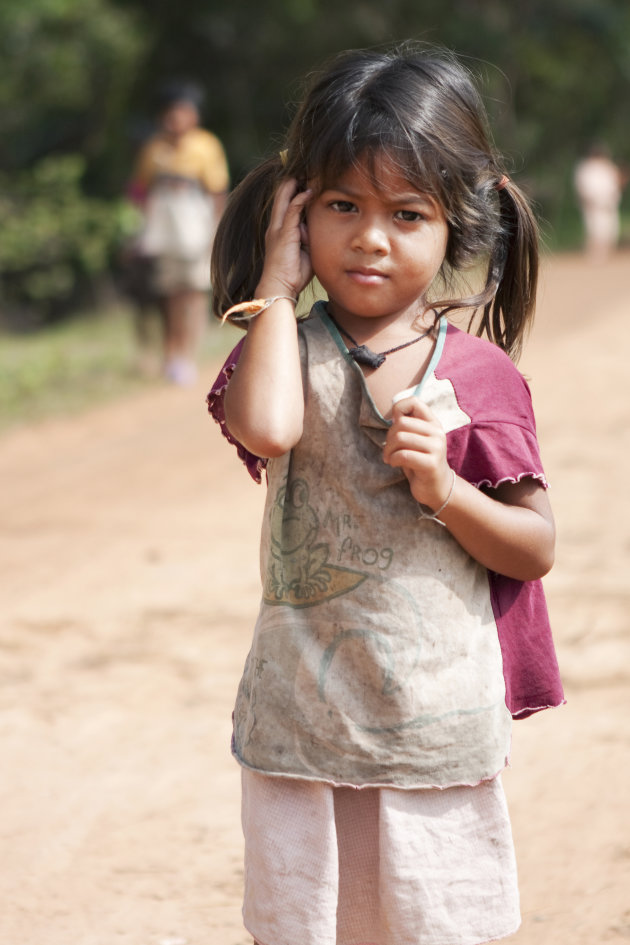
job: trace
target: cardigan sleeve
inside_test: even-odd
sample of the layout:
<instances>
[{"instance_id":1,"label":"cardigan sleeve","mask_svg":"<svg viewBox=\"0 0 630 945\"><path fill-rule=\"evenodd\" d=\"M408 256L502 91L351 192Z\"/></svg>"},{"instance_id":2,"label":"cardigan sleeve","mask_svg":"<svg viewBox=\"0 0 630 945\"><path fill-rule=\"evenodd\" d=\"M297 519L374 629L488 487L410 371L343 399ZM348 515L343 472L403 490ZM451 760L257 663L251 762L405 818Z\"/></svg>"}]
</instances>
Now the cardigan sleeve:
<instances>
[{"instance_id":1,"label":"cardigan sleeve","mask_svg":"<svg viewBox=\"0 0 630 945\"><path fill-rule=\"evenodd\" d=\"M250 453L230 432L226 423L224 407L224 397L228 384L239 358L244 339L241 339L229 355L223 365L207 396L206 400L208 411L213 418L219 425L223 436L236 447L238 456L245 465L249 473L256 483L260 483L262 478L262 471L266 468L267 460Z\"/></svg>"},{"instance_id":2,"label":"cardigan sleeve","mask_svg":"<svg viewBox=\"0 0 630 945\"><path fill-rule=\"evenodd\" d=\"M542 709L562 704L564 698L542 582L538 580L523 582L489 571L488 576L492 603L502 655L507 705L514 719L522 719ZM532 425L505 419L470 423L447 434L448 462L462 477L478 487L485 486L493 488L505 482L518 482L528 477L536 480L546 489L547 483L540 457L532 416Z\"/></svg>"},{"instance_id":3,"label":"cardigan sleeve","mask_svg":"<svg viewBox=\"0 0 630 945\"><path fill-rule=\"evenodd\" d=\"M448 455L449 464L464 478L478 487L484 486L494 488L505 482L516 483L528 477L538 480L543 487L547 487L538 444L531 392L527 382L504 352L484 339L472 337L449 326L449 332L443 357L436 369L436 378L451 385L452 394L457 404L459 421L447 429Z\"/></svg>"},{"instance_id":4,"label":"cardigan sleeve","mask_svg":"<svg viewBox=\"0 0 630 945\"><path fill-rule=\"evenodd\" d=\"M528 477L538 480L545 489L548 485L543 468L535 430L516 422L501 419L473 422L450 432L447 437L448 463L465 479L478 487L485 486L494 488L505 482L517 483Z\"/></svg>"},{"instance_id":5,"label":"cardigan sleeve","mask_svg":"<svg viewBox=\"0 0 630 945\"><path fill-rule=\"evenodd\" d=\"M540 455L530 389L526 381L504 354L486 341L451 330L450 343L438 368L438 376L450 382L459 412L460 422L447 432L448 461L458 474L477 487L495 488L503 483L534 479L544 488L548 486ZM507 706L515 719L523 719L540 710L564 703L564 698L543 586L540 580L522 582L494 572L488 572L491 600L502 654Z\"/></svg>"},{"instance_id":6,"label":"cardigan sleeve","mask_svg":"<svg viewBox=\"0 0 630 945\"><path fill-rule=\"evenodd\" d=\"M564 703L564 697L543 586L540 580L522 582L490 571L488 575L492 603L502 655L507 705L514 719L523 719L540 710ZM541 462L532 413L531 424L521 416L516 421L502 416L499 420L470 423L447 434L449 463L460 475L477 487L485 486L493 488L505 482L518 482L526 478L534 478L546 489L547 483Z\"/></svg>"}]
</instances>

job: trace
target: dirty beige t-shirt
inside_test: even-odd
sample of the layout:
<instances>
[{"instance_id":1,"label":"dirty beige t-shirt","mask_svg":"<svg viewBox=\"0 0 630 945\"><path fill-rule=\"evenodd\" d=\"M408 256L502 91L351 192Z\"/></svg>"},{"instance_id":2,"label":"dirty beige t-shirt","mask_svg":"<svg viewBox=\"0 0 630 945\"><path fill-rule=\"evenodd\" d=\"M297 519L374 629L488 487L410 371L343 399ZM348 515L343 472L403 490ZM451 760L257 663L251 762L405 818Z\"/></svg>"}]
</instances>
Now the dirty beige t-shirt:
<instances>
[{"instance_id":1,"label":"dirty beige t-shirt","mask_svg":"<svg viewBox=\"0 0 630 945\"><path fill-rule=\"evenodd\" d=\"M343 352L345 347L324 312L317 308L300 329L306 408L303 438L291 452L267 463L268 491L262 530L261 561L263 597L235 708L233 750L241 764L263 773L355 785L391 785L410 788L474 784L494 776L506 765L509 751L511 717L506 705L501 652L490 597L487 571L467 554L443 526L421 517L403 473L384 464L381 452L388 426L370 398L360 368ZM420 393L448 430L466 421L448 387L436 380L432 367L439 360L446 330L444 323Z\"/></svg>"}]
</instances>

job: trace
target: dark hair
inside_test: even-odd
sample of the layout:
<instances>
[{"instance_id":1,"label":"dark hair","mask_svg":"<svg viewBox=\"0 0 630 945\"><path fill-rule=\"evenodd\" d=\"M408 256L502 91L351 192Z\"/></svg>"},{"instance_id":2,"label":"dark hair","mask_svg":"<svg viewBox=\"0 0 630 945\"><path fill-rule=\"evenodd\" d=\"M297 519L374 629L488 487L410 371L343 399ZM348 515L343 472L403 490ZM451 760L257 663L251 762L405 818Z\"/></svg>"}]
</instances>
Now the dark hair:
<instances>
[{"instance_id":1,"label":"dark hair","mask_svg":"<svg viewBox=\"0 0 630 945\"><path fill-rule=\"evenodd\" d=\"M348 169L362 162L375 174L377 158L385 153L403 177L436 197L443 208L450 232L442 275L447 287L452 276L484 261L487 266L484 290L467 298L447 298L431 304L442 313L467 307L480 314L477 334L485 333L512 356L516 357L533 314L538 270L538 233L534 216L522 191L506 176L503 163L492 142L484 107L471 75L450 52L406 46L390 51L350 51L339 56L314 77L286 135L284 160L276 153L253 170L232 193L217 232L212 259L213 309L218 317L231 305L251 298L261 274L264 257L264 238L274 194L280 180L290 177L327 187Z\"/></svg>"},{"instance_id":2,"label":"dark hair","mask_svg":"<svg viewBox=\"0 0 630 945\"><path fill-rule=\"evenodd\" d=\"M156 94L156 107L158 112L162 112L179 103L185 102L194 106L197 110L201 109L204 99L204 93L201 87L195 83L188 80L174 79L168 79L161 83L158 88Z\"/></svg>"}]
</instances>

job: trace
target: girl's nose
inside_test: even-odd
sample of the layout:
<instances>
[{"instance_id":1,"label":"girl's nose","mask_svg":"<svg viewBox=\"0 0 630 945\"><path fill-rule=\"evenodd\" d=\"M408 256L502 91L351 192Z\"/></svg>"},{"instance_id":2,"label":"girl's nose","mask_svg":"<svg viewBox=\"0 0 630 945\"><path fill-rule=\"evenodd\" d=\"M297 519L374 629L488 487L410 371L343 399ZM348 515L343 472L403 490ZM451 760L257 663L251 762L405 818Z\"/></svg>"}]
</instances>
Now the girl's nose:
<instances>
[{"instance_id":1,"label":"girl's nose","mask_svg":"<svg viewBox=\"0 0 630 945\"><path fill-rule=\"evenodd\" d=\"M361 221L357 227L352 240L352 247L361 251L367 254L371 253L386 254L389 249L389 240L386 232L383 226L376 220L372 220L367 219Z\"/></svg>"}]
</instances>

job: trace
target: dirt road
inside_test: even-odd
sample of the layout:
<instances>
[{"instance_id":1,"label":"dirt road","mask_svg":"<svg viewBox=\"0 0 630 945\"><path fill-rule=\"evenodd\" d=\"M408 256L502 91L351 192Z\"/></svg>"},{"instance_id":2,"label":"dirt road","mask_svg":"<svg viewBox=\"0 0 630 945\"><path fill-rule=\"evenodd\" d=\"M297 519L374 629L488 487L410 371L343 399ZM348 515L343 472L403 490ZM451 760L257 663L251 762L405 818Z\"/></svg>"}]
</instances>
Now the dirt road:
<instances>
[{"instance_id":1,"label":"dirt road","mask_svg":"<svg viewBox=\"0 0 630 945\"><path fill-rule=\"evenodd\" d=\"M255 487L204 412L204 383L190 392L159 388L75 417L13 431L0 439L0 850L0 945L244 945L250 941L240 924L241 849L238 770L229 754L230 713L258 598L257 534L264 489ZM630 522L627 487L630 450L630 404L627 363L630 346L630 255L594 270L577 256L552 260L545 266L537 326L520 365L531 381L559 532L558 563L546 583L569 705L515 725L512 767L505 775L519 856L524 921L513 945L590 945L630 941L630 589Z\"/></svg>"}]
</instances>

